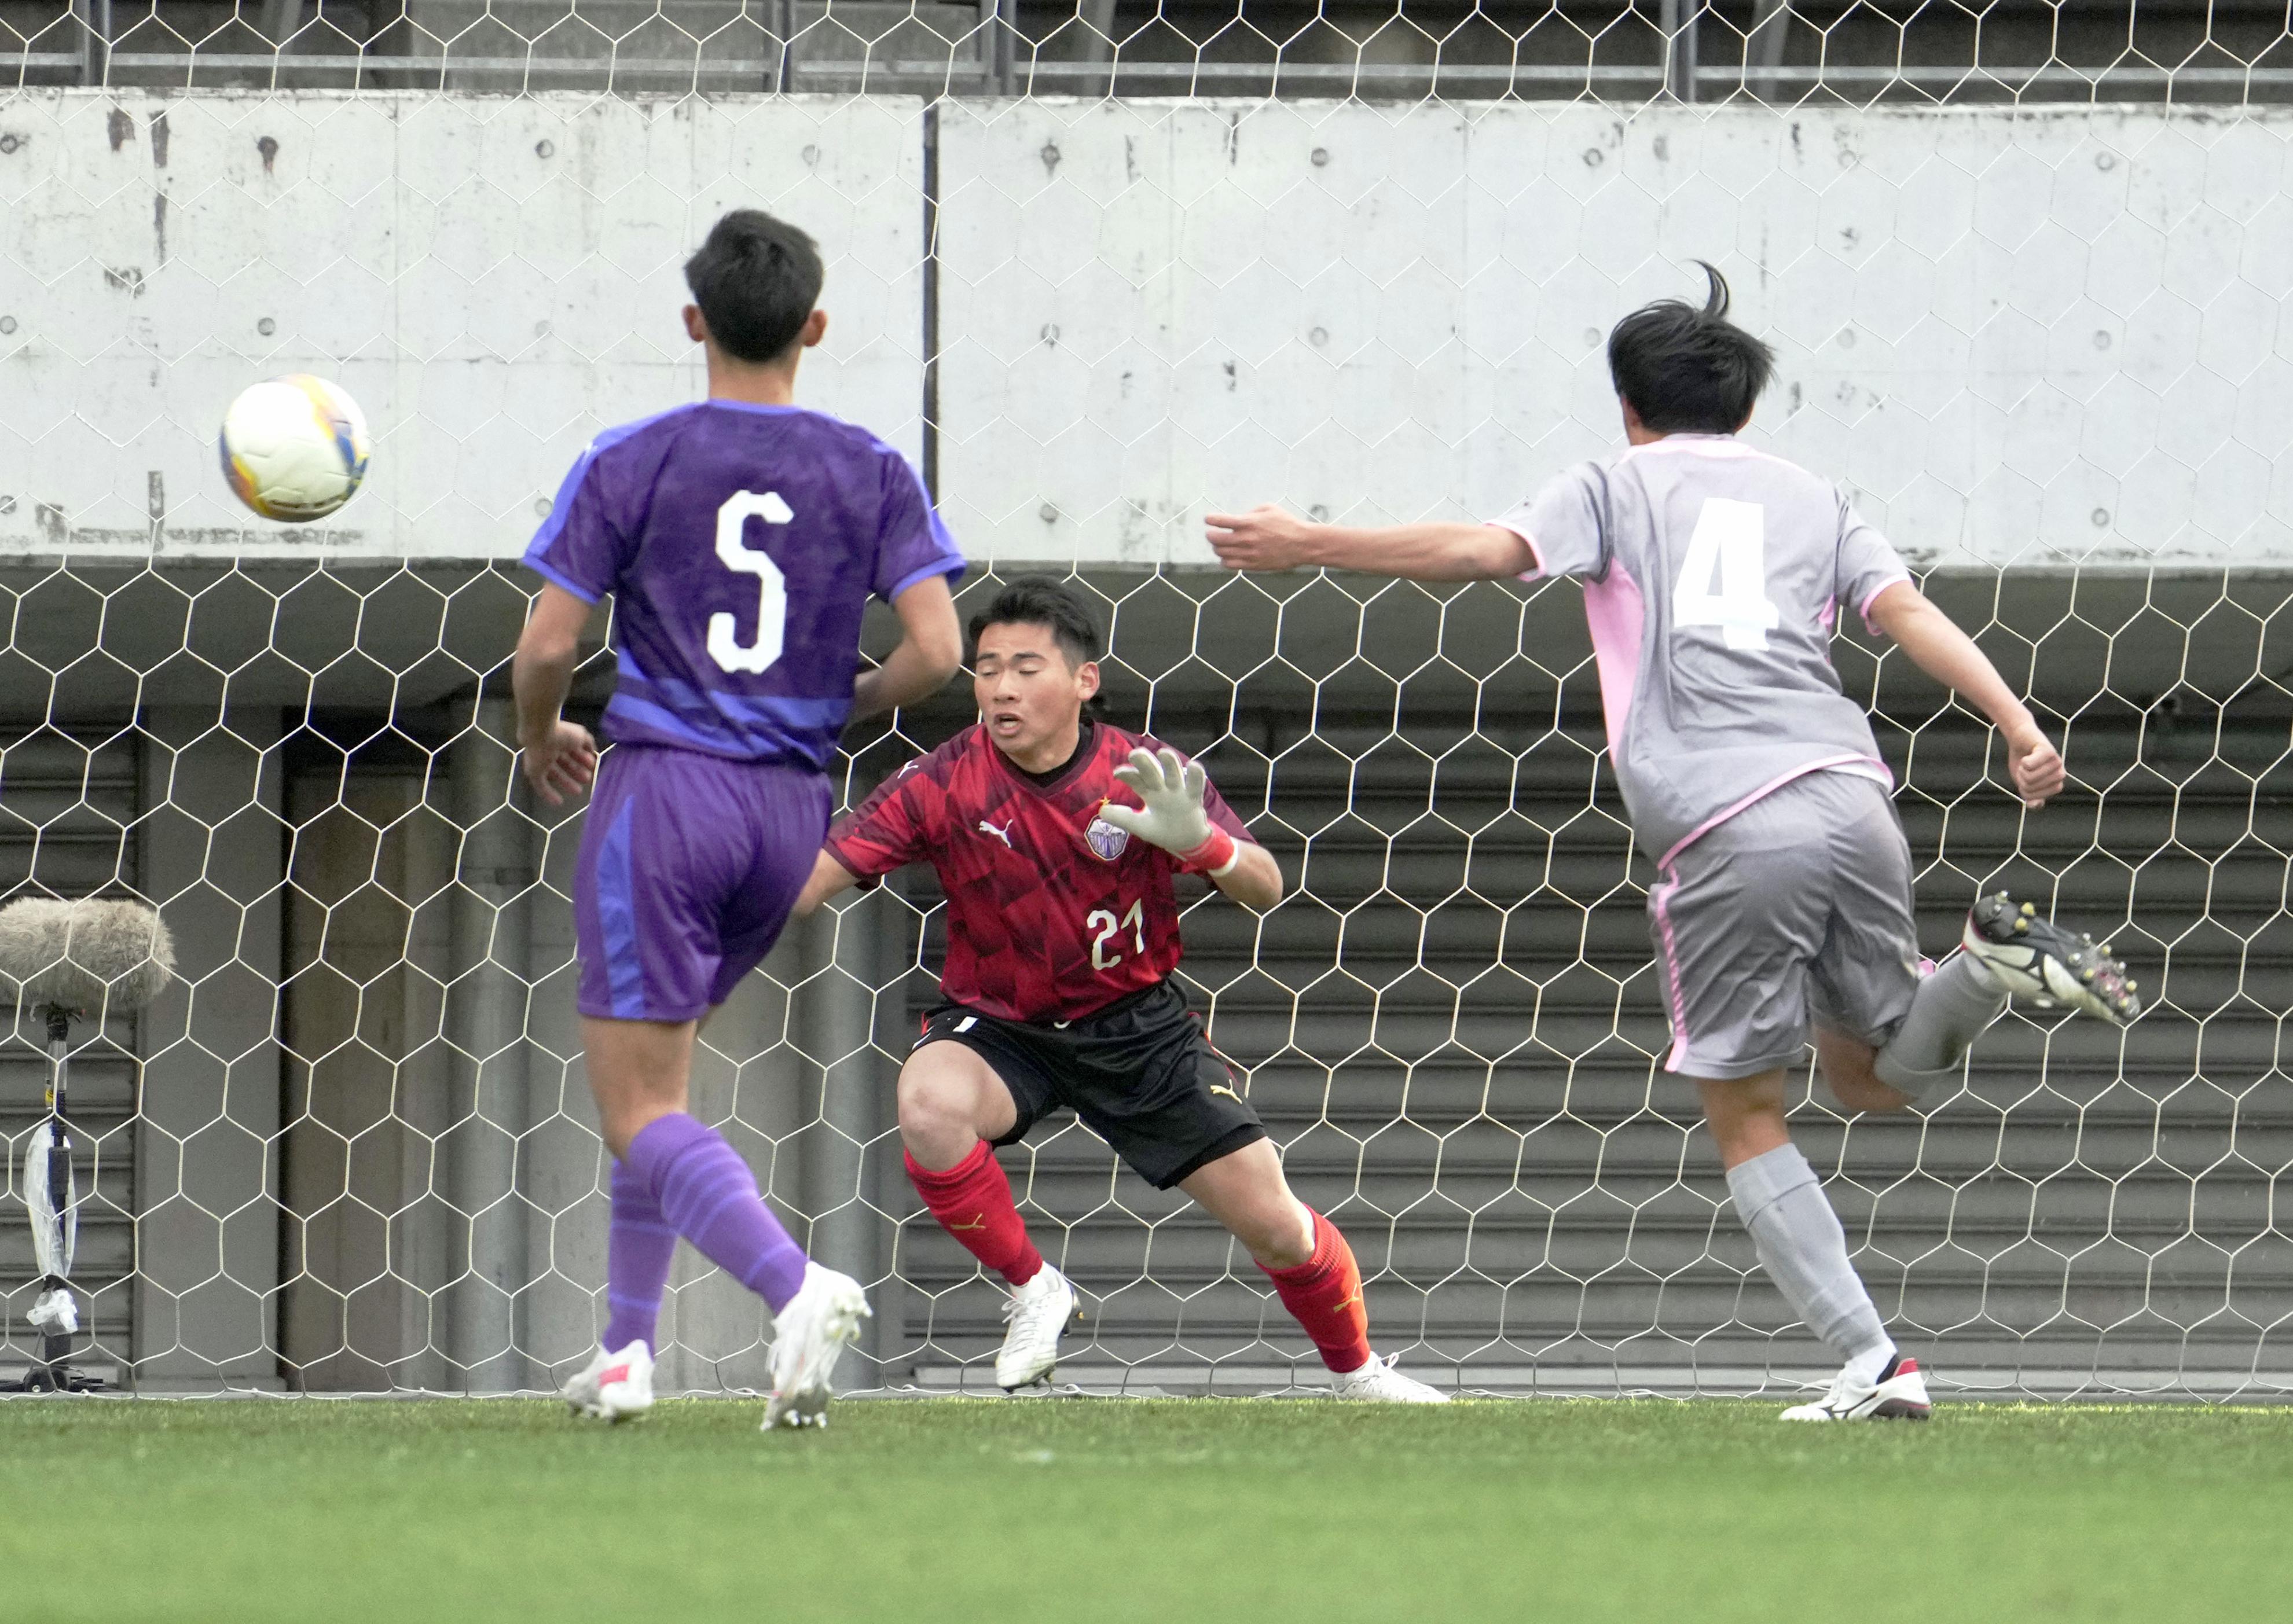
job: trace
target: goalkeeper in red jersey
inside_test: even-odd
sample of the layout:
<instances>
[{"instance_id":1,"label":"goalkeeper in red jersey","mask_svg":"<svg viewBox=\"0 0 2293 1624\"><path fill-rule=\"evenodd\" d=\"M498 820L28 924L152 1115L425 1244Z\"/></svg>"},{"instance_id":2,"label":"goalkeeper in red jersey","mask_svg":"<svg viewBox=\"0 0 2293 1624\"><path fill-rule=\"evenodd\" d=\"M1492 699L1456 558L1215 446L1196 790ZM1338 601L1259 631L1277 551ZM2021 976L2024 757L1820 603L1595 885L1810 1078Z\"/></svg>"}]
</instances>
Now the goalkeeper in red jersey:
<instances>
[{"instance_id":1,"label":"goalkeeper in red jersey","mask_svg":"<svg viewBox=\"0 0 2293 1624\"><path fill-rule=\"evenodd\" d=\"M1007 1392L1049 1379L1078 1300L1074 1287L1032 1244L993 1147L1016 1143L1049 1113L1069 1107L1150 1184L1180 1188L1244 1243L1319 1351L1341 1399L1438 1403L1445 1396L1372 1353L1357 1260L1337 1228L1293 1197L1265 1129L1171 977L1182 952L1173 874L1199 873L1235 901L1262 910L1281 900L1282 873L1193 764L1159 742L1084 716L1099 686L1098 626L1079 595L1057 582L1035 577L1012 582L970 626L980 721L893 777L831 831L797 910L915 860L932 863L946 892L949 917L942 1005L931 1013L898 1080L898 1118L911 1180L944 1229L1012 1288L995 1379Z\"/></svg>"}]
</instances>

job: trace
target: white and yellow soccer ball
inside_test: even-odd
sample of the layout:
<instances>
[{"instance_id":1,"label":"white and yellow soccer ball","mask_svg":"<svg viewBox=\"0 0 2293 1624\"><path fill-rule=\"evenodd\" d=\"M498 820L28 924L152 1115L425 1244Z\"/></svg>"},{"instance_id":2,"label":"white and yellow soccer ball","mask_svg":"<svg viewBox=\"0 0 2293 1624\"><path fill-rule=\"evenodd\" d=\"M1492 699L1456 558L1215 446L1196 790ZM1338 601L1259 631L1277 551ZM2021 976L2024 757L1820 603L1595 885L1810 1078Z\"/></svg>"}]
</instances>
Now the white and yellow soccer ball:
<instances>
[{"instance_id":1,"label":"white and yellow soccer ball","mask_svg":"<svg viewBox=\"0 0 2293 1624\"><path fill-rule=\"evenodd\" d=\"M248 386L230 404L219 439L223 468L232 490L247 507L262 517L289 522L306 522L334 513L356 492L366 473L370 449L365 421L358 406L341 387L314 376L297 373Z\"/></svg>"}]
</instances>

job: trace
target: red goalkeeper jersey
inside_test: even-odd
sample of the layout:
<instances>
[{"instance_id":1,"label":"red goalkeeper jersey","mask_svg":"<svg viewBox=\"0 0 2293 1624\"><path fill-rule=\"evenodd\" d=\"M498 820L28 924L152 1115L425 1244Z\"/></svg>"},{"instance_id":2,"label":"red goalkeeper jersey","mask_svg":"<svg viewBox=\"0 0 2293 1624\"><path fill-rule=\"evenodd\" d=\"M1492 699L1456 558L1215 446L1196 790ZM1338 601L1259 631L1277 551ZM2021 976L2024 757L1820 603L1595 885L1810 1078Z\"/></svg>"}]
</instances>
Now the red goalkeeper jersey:
<instances>
[{"instance_id":1,"label":"red goalkeeper jersey","mask_svg":"<svg viewBox=\"0 0 2293 1624\"><path fill-rule=\"evenodd\" d=\"M998 1018L1038 1024L1079 1018L1169 976L1183 952L1172 881L1176 858L1098 818L1107 803L1137 809L1141 802L1112 772L1137 747L1160 749L1160 741L1101 723L1078 760L1046 785L1031 781L976 724L903 769L830 831L826 850L848 871L865 879L919 860L933 864L948 899L947 951L940 984L947 998ZM1214 823L1241 841L1251 836L1212 787L1206 790L1205 811Z\"/></svg>"}]
</instances>

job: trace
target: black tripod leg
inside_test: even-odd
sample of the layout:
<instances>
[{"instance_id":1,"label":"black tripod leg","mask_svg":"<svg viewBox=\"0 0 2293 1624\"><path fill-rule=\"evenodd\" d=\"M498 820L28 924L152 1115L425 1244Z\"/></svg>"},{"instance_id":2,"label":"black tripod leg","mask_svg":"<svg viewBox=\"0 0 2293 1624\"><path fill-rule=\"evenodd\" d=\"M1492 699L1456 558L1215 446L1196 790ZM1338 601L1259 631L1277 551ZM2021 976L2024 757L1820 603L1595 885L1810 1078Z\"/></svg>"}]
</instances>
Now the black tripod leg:
<instances>
[{"instance_id":1,"label":"black tripod leg","mask_svg":"<svg viewBox=\"0 0 2293 1624\"><path fill-rule=\"evenodd\" d=\"M69 1391L70 1379L69 1367L72 1339L69 1335L49 1332L43 1335L40 1359L29 1367L24 1378L23 1390L27 1392L62 1393ZM44 1276L38 1287L43 1292L63 1287L65 1282L54 1276Z\"/></svg>"}]
</instances>

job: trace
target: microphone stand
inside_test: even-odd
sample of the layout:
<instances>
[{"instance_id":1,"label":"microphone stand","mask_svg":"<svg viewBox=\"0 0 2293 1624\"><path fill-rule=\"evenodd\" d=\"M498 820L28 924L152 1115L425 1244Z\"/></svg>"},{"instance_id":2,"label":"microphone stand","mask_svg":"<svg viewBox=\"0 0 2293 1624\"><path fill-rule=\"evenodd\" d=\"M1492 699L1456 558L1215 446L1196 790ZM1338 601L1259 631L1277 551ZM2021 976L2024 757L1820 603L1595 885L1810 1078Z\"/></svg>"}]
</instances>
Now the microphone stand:
<instances>
[{"instance_id":1,"label":"microphone stand","mask_svg":"<svg viewBox=\"0 0 2293 1624\"><path fill-rule=\"evenodd\" d=\"M28 1393L63 1393L91 1390L101 1384L69 1371L69 1361L78 1323L77 1305L69 1285L76 1249L77 1196L67 1110L70 1009L53 1003L43 1007L52 1073L46 1101L48 1114L31 1136L27 1153L26 1197L31 1217L39 1291L29 1317L44 1335L40 1358L27 1371L20 1390Z\"/></svg>"}]
</instances>

